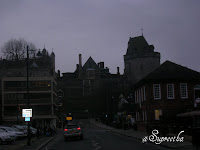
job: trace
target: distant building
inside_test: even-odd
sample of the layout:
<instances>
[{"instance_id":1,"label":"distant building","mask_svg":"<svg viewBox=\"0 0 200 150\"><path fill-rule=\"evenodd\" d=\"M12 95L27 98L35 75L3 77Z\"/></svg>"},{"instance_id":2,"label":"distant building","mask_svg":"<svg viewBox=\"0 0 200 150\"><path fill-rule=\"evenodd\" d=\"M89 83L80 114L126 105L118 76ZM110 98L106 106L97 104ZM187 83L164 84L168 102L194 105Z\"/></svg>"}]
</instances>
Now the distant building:
<instances>
[{"instance_id":1,"label":"distant building","mask_svg":"<svg viewBox=\"0 0 200 150\"><path fill-rule=\"evenodd\" d=\"M145 39L144 36L139 36L132 38L130 37L127 50L126 55L124 55L124 64L125 66L124 75L126 82L126 83L129 88L133 86L133 85L155 69L160 65L160 53L158 52L154 52L154 47L153 45L149 45Z\"/></svg>"},{"instance_id":2,"label":"distant building","mask_svg":"<svg viewBox=\"0 0 200 150\"><path fill-rule=\"evenodd\" d=\"M194 103L196 99L200 97L200 73L187 68L169 61L166 61L159 67L137 83L134 87L135 103L136 107L135 112L136 123L138 124L138 128L142 130L146 129L147 125L160 124L164 123L166 125L175 125L176 121L176 116L177 114L190 111L194 109Z\"/></svg>"},{"instance_id":3,"label":"distant building","mask_svg":"<svg viewBox=\"0 0 200 150\"><path fill-rule=\"evenodd\" d=\"M63 76L57 78L58 88L62 90L64 93L63 101L63 105L65 112L73 112L80 113L87 112L91 113L95 112L106 113L112 113L117 106L118 97L122 89L122 76L119 72L119 68L117 68L117 74L110 74L108 67L104 67L104 62L96 63L90 56L82 67L82 58L80 53L79 58L79 64L75 65L77 66L75 72L71 73L63 73Z\"/></svg>"},{"instance_id":4,"label":"distant building","mask_svg":"<svg viewBox=\"0 0 200 150\"><path fill-rule=\"evenodd\" d=\"M41 53L40 51L33 57L29 59L29 101L30 105L29 108L32 108L33 116L31 119L31 124L34 126L45 126L56 125L57 113L57 100L56 102L57 94L57 84L55 78L56 78L55 67L55 55L53 52L49 55L46 49L44 48ZM5 124L6 123L15 123L19 122L21 123L25 123L24 118L22 118L22 109L27 107L28 100L27 89L27 64L25 59L21 60L0 60L0 68L1 90L1 123Z\"/></svg>"}]
</instances>

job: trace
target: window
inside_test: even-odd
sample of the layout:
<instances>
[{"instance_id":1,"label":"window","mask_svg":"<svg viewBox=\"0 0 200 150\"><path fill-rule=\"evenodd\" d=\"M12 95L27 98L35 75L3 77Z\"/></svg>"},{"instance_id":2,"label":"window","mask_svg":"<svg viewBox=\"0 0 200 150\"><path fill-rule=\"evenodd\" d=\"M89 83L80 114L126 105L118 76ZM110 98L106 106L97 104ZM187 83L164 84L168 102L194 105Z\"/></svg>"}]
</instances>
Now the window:
<instances>
[{"instance_id":1,"label":"window","mask_svg":"<svg viewBox=\"0 0 200 150\"><path fill-rule=\"evenodd\" d=\"M153 85L154 95L154 99L161 99L160 85L161 84L155 84Z\"/></svg>"},{"instance_id":2,"label":"window","mask_svg":"<svg viewBox=\"0 0 200 150\"><path fill-rule=\"evenodd\" d=\"M139 93L139 103L141 103L141 96L140 89L138 89Z\"/></svg>"},{"instance_id":3,"label":"window","mask_svg":"<svg viewBox=\"0 0 200 150\"><path fill-rule=\"evenodd\" d=\"M136 120L139 121L140 119L139 112L136 112Z\"/></svg>"},{"instance_id":4,"label":"window","mask_svg":"<svg viewBox=\"0 0 200 150\"><path fill-rule=\"evenodd\" d=\"M140 115L138 111L138 122L140 119Z\"/></svg>"},{"instance_id":5,"label":"window","mask_svg":"<svg viewBox=\"0 0 200 150\"><path fill-rule=\"evenodd\" d=\"M145 120L147 120L147 114L145 109Z\"/></svg>"},{"instance_id":6,"label":"window","mask_svg":"<svg viewBox=\"0 0 200 150\"><path fill-rule=\"evenodd\" d=\"M145 89L145 85L144 87L144 101L146 100L146 96Z\"/></svg>"},{"instance_id":7,"label":"window","mask_svg":"<svg viewBox=\"0 0 200 150\"><path fill-rule=\"evenodd\" d=\"M181 98L188 98L187 88L187 84L185 83L181 83L180 86Z\"/></svg>"},{"instance_id":8,"label":"window","mask_svg":"<svg viewBox=\"0 0 200 150\"><path fill-rule=\"evenodd\" d=\"M145 120L145 113L146 112L142 111L143 121Z\"/></svg>"},{"instance_id":9,"label":"window","mask_svg":"<svg viewBox=\"0 0 200 150\"><path fill-rule=\"evenodd\" d=\"M170 99L174 99L174 84L167 84L167 98Z\"/></svg>"},{"instance_id":10,"label":"window","mask_svg":"<svg viewBox=\"0 0 200 150\"><path fill-rule=\"evenodd\" d=\"M137 94L136 96L136 90L135 93L135 104L137 99L136 98Z\"/></svg>"},{"instance_id":11,"label":"window","mask_svg":"<svg viewBox=\"0 0 200 150\"><path fill-rule=\"evenodd\" d=\"M141 99L143 102L143 92L141 87Z\"/></svg>"},{"instance_id":12,"label":"window","mask_svg":"<svg viewBox=\"0 0 200 150\"><path fill-rule=\"evenodd\" d=\"M155 110L155 120L160 120L160 116L162 116L162 110Z\"/></svg>"}]
</instances>

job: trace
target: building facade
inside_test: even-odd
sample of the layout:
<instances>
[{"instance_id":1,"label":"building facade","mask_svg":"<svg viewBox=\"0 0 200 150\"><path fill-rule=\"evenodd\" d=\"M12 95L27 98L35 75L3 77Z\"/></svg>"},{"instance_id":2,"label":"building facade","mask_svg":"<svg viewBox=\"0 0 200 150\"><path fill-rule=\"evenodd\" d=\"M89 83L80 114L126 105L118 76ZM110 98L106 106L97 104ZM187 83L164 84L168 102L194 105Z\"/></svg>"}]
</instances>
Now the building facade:
<instances>
[{"instance_id":1,"label":"building facade","mask_svg":"<svg viewBox=\"0 0 200 150\"><path fill-rule=\"evenodd\" d=\"M32 113L31 124L36 127L43 126L49 126L56 125L57 115L57 88L55 68L55 55L53 52L49 55L45 47L42 51L38 51L36 55L29 59L28 68L29 66L28 81L27 83L27 59L21 60L0 60L1 66L0 70L1 84L1 124L14 123L19 123L25 124L24 118L22 118L22 109L27 108L32 108Z\"/></svg>"},{"instance_id":2,"label":"building facade","mask_svg":"<svg viewBox=\"0 0 200 150\"><path fill-rule=\"evenodd\" d=\"M194 103L197 98L200 97L200 92L199 88L200 82L200 73L189 69L185 67L176 64L169 61L166 61L159 67L136 84L134 89L135 93L135 102L136 108L135 113L136 123L138 124L138 128L145 131L148 125L162 125L177 126L178 121L177 120L177 114L194 110ZM192 125L184 122L185 128Z\"/></svg>"},{"instance_id":3,"label":"building facade","mask_svg":"<svg viewBox=\"0 0 200 150\"><path fill-rule=\"evenodd\" d=\"M63 73L63 76L57 78L58 85L58 89L61 89L64 93L63 102L63 106L66 113L70 112L75 113L86 113L91 114L96 113L94 114L101 113L99 114L106 113L110 113L114 111L117 106L118 98L117 98L122 90L122 76L119 72L119 67L116 74L111 74L108 68L104 66L104 62L96 63L90 56L87 61L82 65L81 53L79 56L79 64L76 65L76 70L71 73Z\"/></svg>"}]
</instances>

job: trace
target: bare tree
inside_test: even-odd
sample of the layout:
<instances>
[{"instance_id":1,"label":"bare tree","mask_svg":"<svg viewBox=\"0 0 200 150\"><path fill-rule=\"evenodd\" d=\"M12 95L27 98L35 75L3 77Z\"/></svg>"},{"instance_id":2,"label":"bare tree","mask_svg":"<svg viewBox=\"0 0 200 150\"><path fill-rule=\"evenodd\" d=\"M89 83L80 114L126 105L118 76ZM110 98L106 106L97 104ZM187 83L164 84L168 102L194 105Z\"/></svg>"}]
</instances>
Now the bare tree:
<instances>
[{"instance_id":1,"label":"bare tree","mask_svg":"<svg viewBox=\"0 0 200 150\"><path fill-rule=\"evenodd\" d=\"M26 58L26 49L28 45L29 47L30 53L30 57L34 57L36 51L36 47L33 43L29 42L28 42L22 38L18 38L20 39L11 39L4 44L1 48L1 50L3 54L3 56L7 59L11 60L20 59Z\"/></svg>"}]
</instances>

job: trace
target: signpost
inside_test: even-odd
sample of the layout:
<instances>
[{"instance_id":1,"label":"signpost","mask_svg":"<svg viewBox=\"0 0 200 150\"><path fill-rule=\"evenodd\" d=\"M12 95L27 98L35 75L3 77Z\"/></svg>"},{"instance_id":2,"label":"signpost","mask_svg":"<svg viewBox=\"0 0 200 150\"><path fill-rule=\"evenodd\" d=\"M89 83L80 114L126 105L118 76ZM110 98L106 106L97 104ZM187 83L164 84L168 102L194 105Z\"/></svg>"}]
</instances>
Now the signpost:
<instances>
[{"instance_id":1,"label":"signpost","mask_svg":"<svg viewBox=\"0 0 200 150\"><path fill-rule=\"evenodd\" d=\"M32 109L22 109L22 117L30 117L28 118L32 117Z\"/></svg>"}]
</instances>

